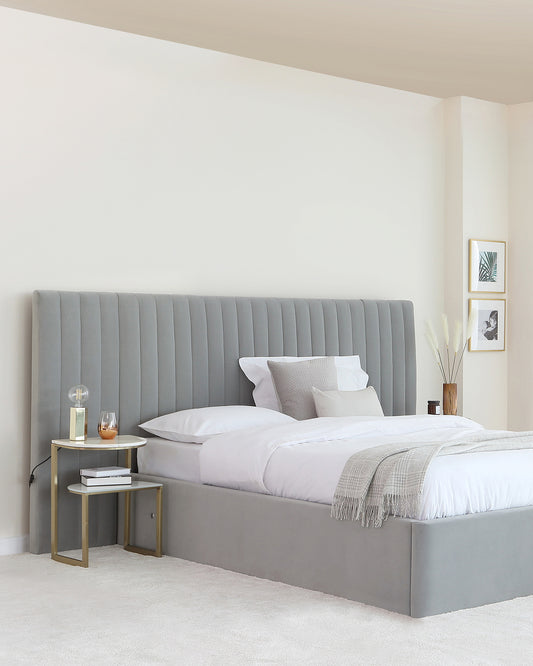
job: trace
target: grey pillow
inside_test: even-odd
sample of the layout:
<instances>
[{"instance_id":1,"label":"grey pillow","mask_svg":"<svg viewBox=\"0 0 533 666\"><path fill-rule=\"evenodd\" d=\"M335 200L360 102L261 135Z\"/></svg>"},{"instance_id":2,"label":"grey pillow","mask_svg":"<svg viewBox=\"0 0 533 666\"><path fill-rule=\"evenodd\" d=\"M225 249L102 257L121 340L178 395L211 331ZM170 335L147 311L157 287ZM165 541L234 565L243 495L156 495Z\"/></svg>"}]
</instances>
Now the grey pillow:
<instances>
[{"instance_id":1,"label":"grey pillow","mask_svg":"<svg viewBox=\"0 0 533 666\"><path fill-rule=\"evenodd\" d=\"M375 389L371 386L361 390L350 391L320 390L314 386L312 390L317 416L321 417L364 416L372 416L383 417L384 413Z\"/></svg>"},{"instance_id":2,"label":"grey pillow","mask_svg":"<svg viewBox=\"0 0 533 666\"><path fill-rule=\"evenodd\" d=\"M268 365L280 404L282 412L298 420L313 418L317 417L312 391L313 386L326 390L338 389L337 370L334 357L323 357L315 359L291 363L268 361Z\"/></svg>"}]
</instances>

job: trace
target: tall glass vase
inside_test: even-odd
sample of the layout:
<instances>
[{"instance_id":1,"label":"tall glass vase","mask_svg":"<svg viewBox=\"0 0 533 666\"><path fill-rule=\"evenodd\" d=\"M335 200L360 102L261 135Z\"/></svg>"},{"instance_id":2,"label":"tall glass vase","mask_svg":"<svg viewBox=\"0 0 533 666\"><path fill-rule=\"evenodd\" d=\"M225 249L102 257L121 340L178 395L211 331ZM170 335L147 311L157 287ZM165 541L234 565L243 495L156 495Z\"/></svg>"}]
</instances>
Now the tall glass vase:
<instances>
[{"instance_id":1,"label":"tall glass vase","mask_svg":"<svg viewBox=\"0 0 533 666\"><path fill-rule=\"evenodd\" d=\"M457 383L443 383L443 415L457 415Z\"/></svg>"}]
</instances>

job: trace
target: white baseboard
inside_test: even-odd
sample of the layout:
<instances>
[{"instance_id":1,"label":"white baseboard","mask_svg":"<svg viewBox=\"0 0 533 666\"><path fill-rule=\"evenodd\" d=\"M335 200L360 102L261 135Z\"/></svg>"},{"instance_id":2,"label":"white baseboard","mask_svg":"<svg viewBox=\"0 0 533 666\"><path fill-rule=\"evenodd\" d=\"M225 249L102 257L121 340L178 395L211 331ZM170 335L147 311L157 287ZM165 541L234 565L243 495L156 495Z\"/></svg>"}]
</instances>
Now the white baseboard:
<instances>
[{"instance_id":1,"label":"white baseboard","mask_svg":"<svg viewBox=\"0 0 533 666\"><path fill-rule=\"evenodd\" d=\"M29 551L29 535L23 535L25 536L16 537L0 538L0 556L3 555L17 554Z\"/></svg>"}]
</instances>

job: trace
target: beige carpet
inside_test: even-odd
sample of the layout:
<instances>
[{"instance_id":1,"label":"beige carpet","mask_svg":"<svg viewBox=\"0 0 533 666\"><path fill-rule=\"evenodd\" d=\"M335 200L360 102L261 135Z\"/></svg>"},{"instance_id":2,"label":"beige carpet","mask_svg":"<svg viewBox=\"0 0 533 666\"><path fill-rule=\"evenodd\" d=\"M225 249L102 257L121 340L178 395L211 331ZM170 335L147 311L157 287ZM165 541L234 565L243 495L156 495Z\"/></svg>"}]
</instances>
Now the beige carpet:
<instances>
[{"instance_id":1,"label":"beige carpet","mask_svg":"<svg viewBox=\"0 0 533 666\"><path fill-rule=\"evenodd\" d=\"M507 664L516 666L533 664L533 597L417 620L334 597L168 557L158 559L127 553L117 546L91 549L89 570L53 562L48 555L17 555L0 557L0 665L31 664L102 664L265 665L269 664L322 665Z\"/></svg>"}]
</instances>

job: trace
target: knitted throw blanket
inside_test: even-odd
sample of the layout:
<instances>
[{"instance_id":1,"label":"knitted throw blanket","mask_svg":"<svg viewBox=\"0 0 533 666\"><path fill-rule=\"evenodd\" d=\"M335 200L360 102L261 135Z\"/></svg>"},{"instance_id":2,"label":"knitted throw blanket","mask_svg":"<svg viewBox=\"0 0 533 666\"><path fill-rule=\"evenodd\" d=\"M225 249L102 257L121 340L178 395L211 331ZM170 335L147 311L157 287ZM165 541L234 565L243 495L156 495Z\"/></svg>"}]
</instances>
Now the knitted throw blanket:
<instances>
[{"instance_id":1,"label":"knitted throw blanket","mask_svg":"<svg viewBox=\"0 0 533 666\"><path fill-rule=\"evenodd\" d=\"M388 444L363 450L351 456L346 463L335 492L330 515L338 520L360 521L364 527L380 527L389 515L404 517L412 517L418 515L426 472L429 465L435 456L487 451L533 448L533 432L494 432L477 431L471 435L458 441L431 443L403 444Z\"/></svg>"}]
</instances>

